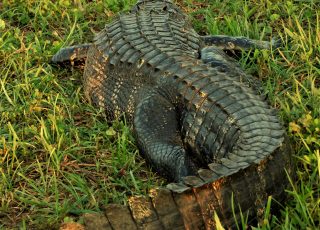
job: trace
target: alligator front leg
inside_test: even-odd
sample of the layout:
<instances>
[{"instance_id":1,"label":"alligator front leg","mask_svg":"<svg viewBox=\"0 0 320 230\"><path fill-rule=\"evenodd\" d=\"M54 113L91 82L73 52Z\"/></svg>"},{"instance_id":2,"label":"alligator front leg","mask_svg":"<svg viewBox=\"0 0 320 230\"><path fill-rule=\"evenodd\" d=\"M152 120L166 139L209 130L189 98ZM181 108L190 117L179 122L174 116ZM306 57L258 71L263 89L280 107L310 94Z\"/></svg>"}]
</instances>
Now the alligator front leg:
<instances>
[{"instance_id":1,"label":"alligator front leg","mask_svg":"<svg viewBox=\"0 0 320 230\"><path fill-rule=\"evenodd\" d=\"M194 175L196 171L195 165L187 154L183 146L179 130L179 126L177 118L178 116L174 102L172 97L168 97L165 92L154 90L138 104L134 117L134 129L141 150L147 160L156 171L165 176L170 180L177 182L181 181L182 178L188 175Z\"/></svg>"},{"instance_id":2,"label":"alligator front leg","mask_svg":"<svg viewBox=\"0 0 320 230\"><path fill-rule=\"evenodd\" d=\"M280 47L280 42L281 41L272 39L272 41L271 42L267 41L263 41L251 39L244 37L236 37L224 35L206 35L208 36L203 36L201 37L206 46L211 46L213 45L220 48L224 50L240 50L261 49L267 49L276 48Z\"/></svg>"}]
</instances>

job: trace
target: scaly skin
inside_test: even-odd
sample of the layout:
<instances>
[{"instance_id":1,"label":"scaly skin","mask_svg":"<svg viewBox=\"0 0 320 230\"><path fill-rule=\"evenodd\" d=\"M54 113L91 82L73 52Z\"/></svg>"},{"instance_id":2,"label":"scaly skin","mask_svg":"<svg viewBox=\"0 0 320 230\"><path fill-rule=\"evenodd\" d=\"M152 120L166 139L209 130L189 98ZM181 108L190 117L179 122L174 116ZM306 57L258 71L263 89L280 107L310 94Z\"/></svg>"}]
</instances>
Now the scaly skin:
<instances>
[{"instance_id":1,"label":"scaly skin","mask_svg":"<svg viewBox=\"0 0 320 230\"><path fill-rule=\"evenodd\" d=\"M259 216L258 210L262 208L270 194L282 200L287 182L284 167L290 165L289 150L285 141L284 132L275 112L269 106L249 85L253 78L248 75L229 57L219 50L222 40L231 41L228 37L202 38L192 28L185 14L170 1L139 1L130 13L120 15L99 33L92 44L65 49L54 56L53 62L66 61L80 52L79 58L83 58L83 52L88 48L84 77L84 88L86 96L96 105L105 109L109 120L119 119L123 114L133 126L140 150L153 168L170 180L177 182L168 185L169 190L165 189L155 190L150 195L152 199L133 197L129 202L129 207L112 206L107 209L104 224L115 229L131 229L137 227L161 229L184 228L196 229L201 228L213 228L212 215L216 211L226 227L235 226L230 202L233 192L235 204L235 216L240 217L239 203L243 212L248 211L251 216ZM125 224L119 222L118 215L127 216ZM241 47L241 38L235 38L236 48ZM98 224L89 217L87 223ZM247 41L243 45L246 49L251 43ZM264 42L257 42L258 46L264 47ZM212 45L209 49L206 44Z\"/></svg>"}]
</instances>

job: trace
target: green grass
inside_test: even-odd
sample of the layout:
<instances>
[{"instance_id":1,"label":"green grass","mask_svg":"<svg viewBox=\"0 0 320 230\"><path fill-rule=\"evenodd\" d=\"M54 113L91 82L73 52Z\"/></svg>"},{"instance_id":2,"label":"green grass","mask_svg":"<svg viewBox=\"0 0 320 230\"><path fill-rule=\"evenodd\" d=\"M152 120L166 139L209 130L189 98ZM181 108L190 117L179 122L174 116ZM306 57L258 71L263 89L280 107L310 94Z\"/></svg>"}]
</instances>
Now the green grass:
<instances>
[{"instance_id":1,"label":"green grass","mask_svg":"<svg viewBox=\"0 0 320 230\"><path fill-rule=\"evenodd\" d=\"M65 217L76 217L85 212L96 212L104 205L111 202L124 203L127 197L133 194L145 194L149 189L164 182L146 166L144 161L139 155L129 129L123 120L109 124L102 112L88 104L84 97L81 85L81 71L76 69L64 69L51 66L48 62L54 53L64 46L91 41L94 32L98 31L119 11L129 9L134 0L98 0L93 2L81 0L68 1L30 0L3 0L0 4L0 229L23 228L57 228ZM297 178L292 180L292 187L288 190L289 200L284 204L280 215L276 216L266 213L265 220L256 227L262 229L315 229L320 223L320 52L320 7L317 1L269 1L253 0L199 1L189 0L180 5L191 15L194 26L200 34L224 34L268 40L272 37L279 37L284 44L280 50L266 51L251 51L242 54L239 60L245 69L263 82L263 88L273 106L278 108L294 148L294 159L297 165Z\"/></svg>"}]
</instances>

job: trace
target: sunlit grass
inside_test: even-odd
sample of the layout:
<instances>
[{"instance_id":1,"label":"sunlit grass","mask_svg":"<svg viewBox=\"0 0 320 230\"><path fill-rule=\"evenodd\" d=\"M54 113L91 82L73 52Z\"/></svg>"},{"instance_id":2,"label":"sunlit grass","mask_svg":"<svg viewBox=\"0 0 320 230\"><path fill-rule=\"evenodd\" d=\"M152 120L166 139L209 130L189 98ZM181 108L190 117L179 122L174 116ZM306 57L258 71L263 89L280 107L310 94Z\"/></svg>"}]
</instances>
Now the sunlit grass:
<instances>
[{"instance_id":1,"label":"sunlit grass","mask_svg":"<svg viewBox=\"0 0 320 230\"><path fill-rule=\"evenodd\" d=\"M84 98L81 83L81 71L76 69L62 69L50 65L49 60L54 53L64 46L91 41L93 34L103 28L105 23L111 20L113 15L122 10L128 10L135 1L131 0L119 1L114 0L89 2L81 0L69 1L30 0L26 1L4 0L0 4L0 229L17 227L41 229L50 226L56 229L65 217L76 217L85 212L97 212L104 205L111 202L123 203L130 194L145 194L148 189L163 182L148 169L138 153L134 140L124 121L119 121L112 124L108 123L103 112L89 105ZM316 1L197 1L189 0L179 4L192 16L192 21L199 34L224 34L269 40L273 37L282 39L282 47L276 50L250 51L239 55L239 62L247 71L262 81L263 91L270 101L271 105L279 109L281 117L294 146L294 160L297 165L296 171L297 177L292 179L292 187L288 189L288 201L284 204L280 215L274 216L267 209L264 220L256 227L262 229L315 229L320 223L320 116L320 91L319 87L320 67L320 9Z\"/></svg>"}]
</instances>

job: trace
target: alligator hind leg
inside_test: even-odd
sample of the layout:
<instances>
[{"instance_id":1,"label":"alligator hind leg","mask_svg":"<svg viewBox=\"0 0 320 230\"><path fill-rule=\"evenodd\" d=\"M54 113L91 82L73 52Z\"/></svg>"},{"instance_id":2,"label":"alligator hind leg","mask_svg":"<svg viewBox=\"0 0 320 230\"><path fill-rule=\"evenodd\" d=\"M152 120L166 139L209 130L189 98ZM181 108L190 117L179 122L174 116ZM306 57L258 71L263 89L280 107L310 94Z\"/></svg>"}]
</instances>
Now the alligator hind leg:
<instances>
[{"instance_id":1,"label":"alligator hind leg","mask_svg":"<svg viewBox=\"0 0 320 230\"><path fill-rule=\"evenodd\" d=\"M84 62L87 56L87 53L88 49L93 45L89 43L87 44L83 44L67 47L61 49L53 56L51 61L54 63L62 63L69 62L72 64L74 64L74 62Z\"/></svg>"},{"instance_id":2,"label":"alligator hind leg","mask_svg":"<svg viewBox=\"0 0 320 230\"><path fill-rule=\"evenodd\" d=\"M244 37L237 37L222 35L209 35L207 36L203 36L201 37L203 41L206 46L201 50L201 60L212 67L218 69L222 71L228 72L228 76L235 78L235 80L239 81L261 93L261 82L257 79L250 75L245 73L242 69L238 62L232 57L228 55L225 51L238 51L254 49L267 49L276 48L280 47L280 41L273 40L270 42L251 39Z\"/></svg>"},{"instance_id":3,"label":"alligator hind leg","mask_svg":"<svg viewBox=\"0 0 320 230\"><path fill-rule=\"evenodd\" d=\"M218 71L226 72L229 77L233 78L237 81L244 83L245 85L254 89L258 92L260 92L261 85L259 80L251 75L248 74L244 72L240 65L236 60L225 53L224 51L217 47L213 46L207 46L209 47L204 47L201 51L201 59L204 63L209 65L213 68L220 70Z\"/></svg>"},{"instance_id":4,"label":"alligator hind leg","mask_svg":"<svg viewBox=\"0 0 320 230\"><path fill-rule=\"evenodd\" d=\"M195 165L187 154L182 144L182 142L178 127L179 127L177 119L178 115L173 101L167 96L165 92L155 91L152 92L139 103L135 112L134 125L135 134L142 152L148 162L155 170L155 171L176 182L181 181L184 176L190 175L194 175L196 171Z\"/></svg>"},{"instance_id":5,"label":"alligator hind leg","mask_svg":"<svg viewBox=\"0 0 320 230\"><path fill-rule=\"evenodd\" d=\"M206 35L208 36L203 36L201 37L206 46L211 46L213 45L220 48L224 50L240 50L261 49L267 49L276 48L280 47L281 43L279 40L274 40L274 38L271 42L267 41L263 41L251 39L244 37L237 37L222 35Z\"/></svg>"},{"instance_id":6,"label":"alligator hind leg","mask_svg":"<svg viewBox=\"0 0 320 230\"><path fill-rule=\"evenodd\" d=\"M222 49L219 48L214 46L208 46L201 49L201 59L204 63L209 64L213 67L221 67L226 68L230 70L234 69L235 67L240 68L240 66L238 62L233 58L225 53Z\"/></svg>"}]
</instances>

